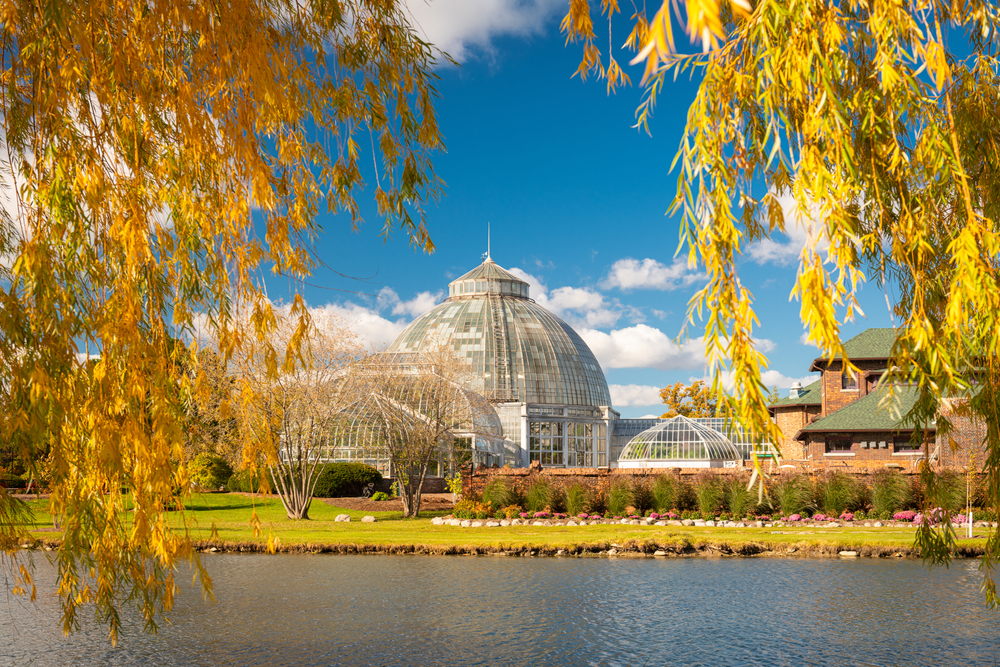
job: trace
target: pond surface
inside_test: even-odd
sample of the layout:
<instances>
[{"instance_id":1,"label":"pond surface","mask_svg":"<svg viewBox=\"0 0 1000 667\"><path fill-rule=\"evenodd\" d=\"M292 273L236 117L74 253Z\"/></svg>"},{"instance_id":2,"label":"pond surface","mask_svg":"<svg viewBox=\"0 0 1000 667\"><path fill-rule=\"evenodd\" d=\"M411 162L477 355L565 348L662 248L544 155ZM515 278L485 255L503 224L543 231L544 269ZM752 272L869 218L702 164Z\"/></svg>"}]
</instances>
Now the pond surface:
<instances>
[{"instance_id":1,"label":"pond surface","mask_svg":"<svg viewBox=\"0 0 1000 667\"><path fill-rule=\"evenodd\" d=\"M948 569L929 570L916 560L700 559L643 560L469 557L288 555L205 555L219 602L205 604L197 592L186 590L170 616L172 623L155 636L143 635L134 623L116 648L109 647L104 631L87 615L82 631L66 639L61 635L52 568L36 556L40 596L35 606L10 597L0 612L0 664L7 665L633 665L1000 665L1000 613L984 605L978 561L960 561Z\"/></svg>"}]
</instances>

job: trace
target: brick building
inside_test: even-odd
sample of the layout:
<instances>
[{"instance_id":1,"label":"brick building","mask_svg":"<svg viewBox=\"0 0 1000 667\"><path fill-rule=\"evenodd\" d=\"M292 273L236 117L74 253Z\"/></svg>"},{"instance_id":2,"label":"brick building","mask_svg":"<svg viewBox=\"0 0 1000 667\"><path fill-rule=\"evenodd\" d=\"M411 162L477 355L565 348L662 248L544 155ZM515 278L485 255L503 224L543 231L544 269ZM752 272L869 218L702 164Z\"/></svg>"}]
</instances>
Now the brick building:
<instances>
[{"instance_id":1,"label":"brick building","mask_svg":"<svg viewBox=\"0 0 1000 667\"><path fill-rule=\"evenodd\" d=\"M809 371L822 373L820 379L801 389L794 387L790 395L771 404L769 409L783 434L782 451L784 460L798 462L814 468L854 468L865 469L883 467L914 470L919 459L926 457L936 466L964 466L971 456L980 458L984 429L967 418L953 416L954 404L946 401L944 411L953 423L954 431L947 436L938 436L936 420L915 429L913 424L904 424L902 419L912 407L918 392L910 386L879 383L886 372L896 333L892 328L873 328L865 331L844 343L847 356L858 371L848 371L842 357L816 358Z\"/></svg>"}]
</instances>

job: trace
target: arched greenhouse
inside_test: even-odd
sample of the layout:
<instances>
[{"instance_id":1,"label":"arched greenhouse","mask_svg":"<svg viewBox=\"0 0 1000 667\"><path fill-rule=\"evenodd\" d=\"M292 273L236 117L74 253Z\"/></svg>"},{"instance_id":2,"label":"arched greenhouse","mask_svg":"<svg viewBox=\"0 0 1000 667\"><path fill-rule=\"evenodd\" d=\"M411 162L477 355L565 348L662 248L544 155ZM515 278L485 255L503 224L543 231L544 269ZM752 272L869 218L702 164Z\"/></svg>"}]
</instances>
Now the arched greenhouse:
<instances>
[{"instance_id":1,"label":"arched greenhouse","mask_svg":"<svg viewBox=\"0 0 1000 667\"><path fill-rule=\"evenodd\" d=\"M633 437L622 451L619 460L619 468L709 468L734 467L744 458L728 437L713 429L681 415L657 424Z\"/></svg>"}]
</instances>

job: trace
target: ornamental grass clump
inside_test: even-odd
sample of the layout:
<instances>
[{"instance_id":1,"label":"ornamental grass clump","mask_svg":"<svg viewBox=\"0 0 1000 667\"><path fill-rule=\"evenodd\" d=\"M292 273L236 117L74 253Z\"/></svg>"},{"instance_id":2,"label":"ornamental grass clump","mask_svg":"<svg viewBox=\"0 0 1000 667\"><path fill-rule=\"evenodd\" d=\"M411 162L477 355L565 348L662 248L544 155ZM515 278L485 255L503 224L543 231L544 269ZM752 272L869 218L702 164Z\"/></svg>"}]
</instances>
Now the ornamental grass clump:
<instances>
[{"instance_id":1,"label":"ornamental grass clump","mask_svg":"<svg viewBox=\"0 0 1000 667\"><path fill-rule=\"evenodd\" d=\"M491 504L495 507L505 507L517 504L517 495L507 480L499 475L489 480L485 486L482 493L482 500Z\"/></svg>"},{"instance_id":2,"label":"ornamental grass clump","mask_svg":"<svg viewBox=\"0 0 1000 667\"><path fill-rule=\"evenodd\" d=\"M550 507L553 489L546 480L539 479L529 486L525 497L525 509L530 513L542 511Z\"/></svg>"},{"instance_id":3,"label":"ornamental grass clump","mask_svg":"<svg viewBox=\"0 0 1000 667\"><path fill-rule=\"evenodd\" d=\"M721 504L723 495L723 490L721 485L716 477L706 475L696 482L695 489L698 509L702 519L713 519Z\"/></svg>"},{"instance_id":4,"label":"ornamental grass clump","mask_svg":"<svg viewBox=\"0 0 1000 667\"><path fill-rule=\"evenodd\" d=\"M575 483L567 488L565 494L565 509L568 514L580 516L581 514L586 517L586 513L589 508L590 493L588 488L579 483Z\"/></svg>"},{"instance_id":5,"label":"ornamental grass clump","mask_svg":"<svg viewBox=\"0 0 1000 667\"><path fill-rule=\"evenodd\" d=\"M747 489L747 481L740 478L730 480L726 485L725 490L725 504L729 514L733 517L740 517L745 515L756 501L754 492Z\"/></svg>"},{"instance_id":6,"label":"ornamental grass clump","mask_svg":"<svg viewBox=\"0 0 1000 667\"><path fill-rule=\"evenodd\" d=\"M673 477L669 475L660 475L656 479L652 486L653 506L658 512L665 512L671 510L676 506L677 494L677 485Z\"/></svg>"},{"instance_id":7,"label":"ornamental grass clump","mask_svg":"<svg viewBox=\"0 0 1000 667\"><path fill-rule=\"evenodd\" d=\"M854 479L840 472L831 472L816 479L815 497L816 505L822 508L825 514L836 516L856 506L858 498L858 486Z\"/></svg>"},{"instance_id":8,"label":"ornamental grass clump","mask_svg":"<svg viewBox=\"0 0 1000 667\"><path fill-rule=\"evenodd\" d=\"M631 489L631 504L635 509L637 514L643 514L648 510L654 507L654 497L651 489L647 481L641 478L634 478Z\"/></svg>"},{"instance_id":9,"label":"ornamental grass clump","mask_svg":"<svg viewBox=\"0 0 1000 667\"><path fill-rule=\"evenodd\" d=\"M607 506L607 511L613 515L619 517L626 513L626 508L631 504L631 491L628 484L625 480L621 479L613 483L608 493Z\"/></svg>"},{"instance_id":10,"label":"ornamental grass clump","mask_svg":"<svg viewBox=\"0 0 1000 667\"><path fill-rule=\"evenodd\" d=\"M787 516L800 513L808 507L810 501L811 489L806 479L799 475L793 475L786 477L782 477L773 487L773 501L782 516Z\"/></svg>"},{"instance_id":11,"label":"ornamental grass clump","mask_svg":"<svg viewBox=\"0 0 1000 667\"><path fill-rule=\"evenodd\" d=\"M869 496L873 516L878 517L900 511L912 502L913 495L911 486L907 480L898 472L886 470L879 470L873 476Z\"/></svg>"}]
</instances>

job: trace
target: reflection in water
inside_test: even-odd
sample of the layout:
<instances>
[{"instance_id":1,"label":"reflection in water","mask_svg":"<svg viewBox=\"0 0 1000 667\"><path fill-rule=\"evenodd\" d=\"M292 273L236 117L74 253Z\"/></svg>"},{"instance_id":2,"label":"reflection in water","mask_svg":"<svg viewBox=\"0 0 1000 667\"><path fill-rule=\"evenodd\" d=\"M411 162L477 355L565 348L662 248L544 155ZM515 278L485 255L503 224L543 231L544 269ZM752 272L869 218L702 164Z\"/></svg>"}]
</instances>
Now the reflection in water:
<instances>
[{"instance_id":1,"label":"reflection in water","mask_svg":"<svg viewBox=\"0 0 1000 667\"><path fill-rule=\"evenodd\" d=\"M206 555L219 602L203 603L195 591L186 591L158 637L130 630L115 649L93 622L68 640L60 635L56 600L44 585L54 581L54 571L42 561L37 572L41 595L37 607L13 599L0 614L0 663L7 665L646 665L885 665L996 664L1000 655L1000 616L983 605L977 562L969 561L930 571L917 561L785 559L666 560L548 559L404 556Z\"/></svg>"}]
</instances>

